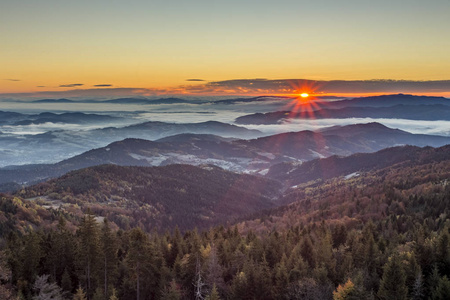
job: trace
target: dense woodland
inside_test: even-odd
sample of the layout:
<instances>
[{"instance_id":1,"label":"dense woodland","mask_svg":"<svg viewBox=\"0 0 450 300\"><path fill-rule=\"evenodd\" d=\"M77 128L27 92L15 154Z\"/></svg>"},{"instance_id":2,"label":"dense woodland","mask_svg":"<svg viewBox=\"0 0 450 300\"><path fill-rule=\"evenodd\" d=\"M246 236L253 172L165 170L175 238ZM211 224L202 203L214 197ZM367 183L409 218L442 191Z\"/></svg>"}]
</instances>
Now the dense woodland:
<instances>
[{"instance_id":1,"label":"dense woodland","mask_svg":"<svg viewBox=\"0 0 450 300\"><path fill-rule=\"evenodd\" d=\"M263 299L448 299L450 292L450 224L448 220L450 193L450 161L441 159L434 161L428 160L413 162L409 161L351 176L310 182L288 189L279 201L288 205L270 209L241 221L232 226L217 226L207 230L185 230L177 228L166 232L138 224L133 228L126 228L107 218L101 222L87 204L83 213L75 208L44 208L37 203L21 199L20 193L14 196L3 195L0 202L1 212L0 221L3 244L1 255L0 272L0 299ZM55 190L65 180L48 183L48 192L68 195L66 186ZM39 189L34 188L20 192L28 197ZM80 197L88 197L89 190L79 192ZM106 167L101 167L106 177Z\"/></svg>"},{"instance_id":2,"label":"dense woodland","mask_svg":"<svg viewBox=\"0 0 450 300\"><path fill-rule=\"evenodd\" d=\"M262 209L267 209L275 206L272 200L278 196L282 184L273 180L249 175L233 173L211 165L200 167L188 165L170 165L162 167L127 167L111 165L103 165L71 172L57 179L42 183L22 190L17 195L26 199L42 196L50 204L55 202L64 206L64 210L77 214L80 210L85 211L89 208L95 215L105 217L124 230L139 226L148 232L158 227L158 231L172 230L177 226L182 230L195 228L204 229L229 222Z\"/></svg>"}]
</instances>

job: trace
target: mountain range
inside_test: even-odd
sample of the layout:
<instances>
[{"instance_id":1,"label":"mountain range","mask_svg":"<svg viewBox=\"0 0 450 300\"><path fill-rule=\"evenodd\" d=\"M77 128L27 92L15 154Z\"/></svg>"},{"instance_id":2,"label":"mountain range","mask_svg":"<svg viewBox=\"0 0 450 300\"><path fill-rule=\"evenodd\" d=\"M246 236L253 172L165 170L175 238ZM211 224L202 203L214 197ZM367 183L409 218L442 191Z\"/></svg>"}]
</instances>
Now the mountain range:
<instances>
[{"instance_id":1,"label":"mountain range","mask_svg":"<svg viewBox=\"0 0 450 300\"><path fill-rule=\"evenodd\" d=\"M412 134L396 129L392 129L377 123L370 123L337 127L333 127L316 132L304 131L279 134L255 139L247 140L224 138L212 135L183 134L152 141L137 139L127 139L112 143L105 147L94 149L54 164L39 164L19 166L11 166L0 169L0 183L11 183L28 184L45 180L49 178L60 176L69 171L102 164L112 164L128 166L160 166L179 163L196 165L213 164L228 170L241 173L245 172L256 173L263 175L269 172L270 167L283 162L289 162L297 165L318 158L323 158L335 155L345 156L357 153L370 153L389 147L400 145L428 146L439 147L450 143L450 137Z\"/></svg>"},{"instance_id":2,"label":"mountain range","mask_svg":"<svg viewBox=\"0 0 450 300\"><path fill-rule=\"evenodd\" d=\"M405 105L401 104L390 107L349 107L338 109L321 109L308 113L299 108L295 111L282 111L266 113L258 113L239 117L235 120L237 124L278 124L291 119L336 119L359 118L376 118L399 119L422 120L428 120L432 121L441 120L450 120L450 106L441 104L427 105Z\"/></svg>"},{"instance_id":3,"label":"mountain range","mask_svg":"<svg viewBox=\"0 0 450 300\"><path fill-rule=\"evenodd\" d=\"M178 164L156 167L147 167L107 165L95 166L70 172L58 178L25 188L16 194L27 201L38 202L49 207L58 207L66 211L72 211L75 204L83 210L90 208L97 216L106 217L123 229L139 225L151 231L153 227L171 229L177 226L184 230L196 227L202 228L236 221L246 218L250 220L262 212L273 210L274 216L291 208L286 205L310 197L314 198L316 202L325 204L318 195L332 189L345 189L346 183L356 182L370 186L370 181L379 186L390 184L387 180L399 172L403 172L401 177L396 177L395 181L403 184L397 188L411 188L421 181L434 183L439 185L448 181L448 172L440 169L450 167L450 144L439 148L407 146L403 146L384 149L374 153L360 153L345 157L334 156L310 161L300 164L282 164L274 165L265 176L233 173L213 165L204 165L194 166ZM435 174L432 169L442 170ZM406 176L407 169L412 175ZM330 182L340 183L331 186Z\"/></svg>"},{"instance_id":4,"label":"mountain range","mask_svg":"<svg viewBox=\"0 0 450 300\"><path fill-rule=\"evenodd\" d=\"M257 130L250 130L239 126L213 121L207 122L185 124L181 123L148 122L122 127L108 127L99 129L83 130L58 130L48 131L44 133L19 135L17 134L4 134L0 135L0 153L4 153L0 157L0 166L15 165L21 165L35 163L56 162L76 155L92 149L105 146L115 141L119 141L128 138L137 138L150 140L154 140L174 135L185 133L210 134L218 135L226 137L243 138L252 138L261 136L264 134Z\"/></svg>"},{"instance_id":5,"label":"mountain range","mask_svg":"<svg viewBox=\"0 0 450 300\"><path fill-rule=\"evenodd\" d=\"M450 120L450 100L446 98L442 97L416 96L412 95L396 94L398 95L388 95L358 98L335 101L324 101L320 99L300 100L289 110L261 113L255 113L246 115L236 118L235 123L240 124L255 124L260 125L279 124L292 119L337 119L360 118L376 118L399 119L422 120Z\"/></svg>"},{"instance_id":6,"label":"mountain range","mask_svg":"<svg viewBox=\"0 0 450 300\"><path fill-rule=\"evenodd\" d=\"M122 120L122 118L108 115L100 114L90 114L78 112L56 113L49 112L45 112L38 114L26 114L11 112L0 111L1 125L21 126L26 125L49 123L59 123L76 124L99 123L107 123L116 122Z\"/></svg>"}]
</instances>

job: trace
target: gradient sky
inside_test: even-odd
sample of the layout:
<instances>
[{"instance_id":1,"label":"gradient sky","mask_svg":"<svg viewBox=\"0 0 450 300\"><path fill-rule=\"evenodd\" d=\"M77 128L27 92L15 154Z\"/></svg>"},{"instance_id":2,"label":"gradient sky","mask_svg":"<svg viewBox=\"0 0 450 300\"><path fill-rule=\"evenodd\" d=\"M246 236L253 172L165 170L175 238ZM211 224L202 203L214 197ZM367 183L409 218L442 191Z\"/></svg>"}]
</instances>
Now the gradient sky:
<instances>
[{"instance_id":1,"label":"gradient sky","mask_svg":"<svg viewBox=\"0 0 450 300\"><path fill-rule=\"evenodd\" d=\"M298 0L260 1L168 0L123 1L115 0L66 1L62 0L1 0L0 5L0 93L47 91L61 91L73 89L72 84L84 84L75 88L89 89L99 84L110 85L115 88L171 88L183 85L203 84L185 79L197 78L209 81L256 78L282 79L289 78L301 78L317 80L362 80L373 79L450 80L450 0L444 0L388 0L369 1L361 0Z\"/></svg>"}]
</instances>

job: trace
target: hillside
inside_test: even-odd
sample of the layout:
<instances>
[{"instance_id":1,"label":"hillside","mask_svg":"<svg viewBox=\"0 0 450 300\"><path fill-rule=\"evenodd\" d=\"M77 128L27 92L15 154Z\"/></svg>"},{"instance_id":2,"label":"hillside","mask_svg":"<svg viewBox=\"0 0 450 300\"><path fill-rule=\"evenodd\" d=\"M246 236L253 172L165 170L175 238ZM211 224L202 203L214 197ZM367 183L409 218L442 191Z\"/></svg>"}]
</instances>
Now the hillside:
<instances>
[{"instance_id":1,"label":"hillside","mask_svg":"<svg viewBox=\"0 0 450 300\"><path fill-rule=\"evenodd\" d=\"M198 167L186 165L173 165L162 167L123 167L111 165L104 165L71 172L59 178L28 188L19 194L25 198L34 198L40 196L52 203L58 203L70 211L71 204L78 204L84 212L88 207L95 215L106 217L120 227L125 229L139 225L150 231L154 229L161 230L172 229L176 226L182 229L205 228L220 224L225 224L239 218L265 208L269 208L275 205L273 201L278 195L281 185L275 181L249 175L242 175L229 172L213 166Z\"/></svg>"},{"instance_id":2,"label":"hillside","mask_svg":"<svg viewBox=\"0 0 450 300\"><path fill-rule=\"evenodd\" d=\"M408 231L407 222L423 221L428 218L432 218L434 226L438 226L437 222L446 222L450 207L448 200L450 196L450 145L436 149L432 148L400 147L387 149L371 154L358 154L343 158L333 157L306 163L284 177L274 176L275 178L286 180L291 184L298 184L286 190L279 202L291 204L265 212L263 218L241 224L248 229L269 230L273 228L286 228L325 221L330 223L343 222L349 227L364 223L369 220L378 221L392 215L404 215L401 220L402 230Z\"/></svg>"},{"instance_id":3,"label":"hillside","mask_svg":"<svg viewBox=\"0 0 450 300\"><path fill-rule=\"evenodd\" d=\"M279 180L283 182L288 186L296 185L316 180L324 180L340 176L350 175L356 172L364 172L374 169L378 170L386 167L398 164L405 166L430 162L438 162L450 160L450 145L437 148L430 147L422 148L411 146L405 146L389 148L381 150L375 153L360 153L345 157L334 156L326 158L309 161L302 164L283 163L272 166L267 174L267 177Z\"/></svg>"},{"instance_id":4,"label":"hillside","mask_svg":"<svg viewBox=\"0 0 450 300\"><path fill-rule=\"evenodd\" d=\"M14 225L9 232L5 255L0 252L0 259L9 262L4 269L12 271L10 282L23 294L32 293L36 275L46 274L66 291L73 294L80 282L91 276L94 284L86 289L87 295L101 295L104 287L101 279L105 278L115 286L120 299L136 299L136 284L143 283L140 292L145 298L166 299L169 293L185 299L194 298L195 287L192 283L202 279L206 296L213 291L223 299L306 299L332 299L342 295L357 299L375 299L386 294L386 288L401 289L403 299L410 299L417 294L447 299L446 286L450 272L448 256L450 244L448 221L450 189L450 163L448 147L437 148L398 147L367 155L364 160L377 162L378 167L349 176L342 176L290 188L277 203L291 204L275 208L271 199L280 184L251 176L233 174L208 165L202 168L178 165L152 168L107 166L99 166L72 172L62 177L19 192L23 196L47 195L25 200L0 202L8 220ZM194 227L194 221L204 226L222 218L232 218L236 216L242 220L235 226L219 226L200 233L196 230L160 232L177 224L183 229ZM29 230L49 223L48 216L62 216L43 230ZM235 210L243 209L241 205L248 205L244 210L254 215L239 217ZM79 215L76 230L64 222ZM11 233L17 228L23 228L24 236ZM48 208L47 217L39 218L47 210L39 209L40 204ZM402 151L407 159L398 163ZM107 216L109 222L104 222L97 216ZM90 266L94 275L85 271ZM348 163L358 158L350 157ZM146 268L136 269L137 264ZM82 217L81 210L88 213Z\"/></svg>"},{"instance_id":5,"label":"hillside","mask_svg":"<svg viewBox=\"0 0 450 300\"><path fill-rule=\"evenodd\" d=\"M239 141L239 143L261 149L274 154L279 154L293 157L305 161L321 157L327 157L333 155L340 155L344 156L360 152L374 152L389 147L400 145L430 146L437 147L445 145L450 143L450 137L427 135L413 134L397 129L392 129L378 123L368 123L366 124L361 124L342 126L337 126L325 129L315 132L309 131L291 132L245 141Z\"/></svg>"}]
</instances>

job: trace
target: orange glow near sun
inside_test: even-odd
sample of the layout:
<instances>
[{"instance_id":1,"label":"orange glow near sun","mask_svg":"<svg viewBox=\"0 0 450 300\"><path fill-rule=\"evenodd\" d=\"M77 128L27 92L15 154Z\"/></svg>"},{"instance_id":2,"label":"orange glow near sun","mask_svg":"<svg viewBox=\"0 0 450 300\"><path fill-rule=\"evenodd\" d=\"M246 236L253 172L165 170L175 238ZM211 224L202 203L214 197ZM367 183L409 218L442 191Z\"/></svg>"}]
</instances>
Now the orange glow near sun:
<instances>
[{"instance_id":1,"label":"orange glow near sun","mask_svg":"<svg viewBox=\"0 0 450 300\"><path fill-rule=\"evenodd\" d=\"M302 82L291 81L290 84L294 93L291 95L293 96L292 101L286 104L285 109L290 112L284 122L290 122L296 119L307 119L311 120L316 119L316 110L320 109L325 103L321 102L316 96L320 90L320 86L318 83L314 83L306 84Z\"/></svg>"}]
</instances>

